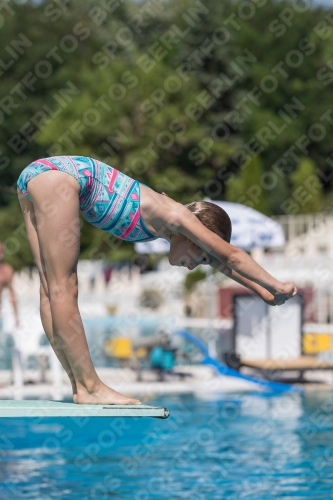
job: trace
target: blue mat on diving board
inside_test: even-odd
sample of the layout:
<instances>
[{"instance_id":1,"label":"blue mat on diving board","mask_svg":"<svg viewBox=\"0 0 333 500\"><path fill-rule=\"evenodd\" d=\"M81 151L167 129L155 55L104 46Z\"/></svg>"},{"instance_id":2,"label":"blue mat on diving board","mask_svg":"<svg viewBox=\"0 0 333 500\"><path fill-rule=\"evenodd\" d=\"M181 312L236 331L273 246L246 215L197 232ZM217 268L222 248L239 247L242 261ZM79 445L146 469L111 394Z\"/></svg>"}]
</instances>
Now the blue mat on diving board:
<instances>
[{"instance_id":1,"label":"blue mat on diving board","mask_svg":"<svg viewBox=\"0 0 333 500\"><path fill-rule=\"evenodd\" d=\"M0 400L0 418L5 417L152 417L165 419L169 417L170 413L168 409L163 407L155 407L144 405L101 405L79 404L61 402L44 400Z\"/></svg>"}]
</instances>

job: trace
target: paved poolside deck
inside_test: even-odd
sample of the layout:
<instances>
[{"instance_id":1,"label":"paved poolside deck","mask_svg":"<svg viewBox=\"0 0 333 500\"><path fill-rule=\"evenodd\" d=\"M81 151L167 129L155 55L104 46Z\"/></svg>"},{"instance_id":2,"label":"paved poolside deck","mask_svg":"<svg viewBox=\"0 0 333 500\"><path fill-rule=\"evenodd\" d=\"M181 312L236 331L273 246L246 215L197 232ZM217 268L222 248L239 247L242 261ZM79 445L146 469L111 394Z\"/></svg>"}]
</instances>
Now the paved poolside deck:
<instances>
[{"instance_id":1,"label":"paved poolside deck","mask_svg":"<svg viewBox=\"0 0 333 500\"><path fill-rule=\"evenodd\" d=\"M248 381L227 376L216 376L212 367L201 365L181 366L183 371L192 373L192 377L181 380L166 380L162 382L156 380L156 376L148 371L143 373L143 381L136 381L136 374L133 370L117 368L97 368L97 372L103 382L121 393L131 397L139 398L143 403L147 403L154 398L165 395L180 394L192 394L201 399L214 398L228 393L262 391L261 387ZM58 400L67 399L72 400L71 386L65 371L62 378L63 383L57 387L52 384L51 372L46 372L46 383L39 383L39 374L31 372L27 374L26 381L32 382L18 387L11 384L11 371L0 372L0 399L41 399ZM312 380L316 380L315 384L307 383L304 387L305 391L319 388L332 390L333 384L333 375L331 371L311 371L306 377ZM245 372L250 373L250 368L243 367Z\"/></svg>"}]
</instances>

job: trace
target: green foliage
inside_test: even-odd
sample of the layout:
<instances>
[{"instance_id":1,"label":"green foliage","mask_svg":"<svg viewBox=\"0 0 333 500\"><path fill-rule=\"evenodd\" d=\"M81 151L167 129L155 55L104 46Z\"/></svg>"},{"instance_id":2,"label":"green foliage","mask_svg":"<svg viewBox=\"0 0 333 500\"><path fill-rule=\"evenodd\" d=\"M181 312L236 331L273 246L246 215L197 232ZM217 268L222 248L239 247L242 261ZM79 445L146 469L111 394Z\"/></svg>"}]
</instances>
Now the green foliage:
<instances>
[{"instance_id":1,"label":"green foliage","mask_svg":"<svg viewBox=\"0 0 333 500\"><path fill-rule=\"evenodd\" d=\"M226 198L229 201L247 205L265 214L269 213L268 203L266 191L262 186L262 177L264 172L262 163L259 157L255 158L250 158L248 162L245 162L244 166L241 170L240 175L234 177L229 180L227 189Z\"/></svg>"},{"instance_id":2,"label":"green foliage","mask_svg":"<svg viewBox=\"0 0 333 500\"><path fill-rule=\"evenodd\" d=\"M322 209L323 190L316 173L316 164L307 157L303 157L297 166L296 170L290 176L293 188L293 196L299 207L299 213L308 213L317 212Z\"/></svg>"},{"instance_id":3,"label":"green foliage","mask_svg":"<svg viewBox=\"0 0 333 500\"><path fill-rule=\"evenodd\" d=\"M25 225L21 209L18 200L14 199L10 205L5 209L0 209L0 217L1 239L4 243L5 257L6 262L10 263L16 270L26 267L35 265L27 237Z\"/></svg>"},{"instance_id":4,"label":"green foliage","mask_svg":"<svg viewBox=\"0 0 333 500\"><path fill-rule=\"evenodd\" d=\"M206 278L206 273L198 269L187 274L185 279L184 281L184 285L187 291L191 291L194 286L197 282L202 280Z\"/></svg>"},{"instance_id":5,"label":"green foliage","mask_svg":"<svg viewBox=\"0 0 333 500\"><path fill-rule=\"evenodd\" d=\"M282 207L284 202L288 198L289 194L289 190L287 185L286 178L279 175L271 175L267 184L266 190L268 199L269 206L269 210L270 214L279 215L285 215L285 212Z\"/></svg>"},{"instance_id":6,"label":"green foliage","mask_svg":"<svg viewBox=\"0 0 333 500\"><path fill-rule=\"evenodd\" d=\"M1 68L0 153L0 214L1 240L14 234L19 240L18 251L5 255L17 268L33 263L24 235L16 236L23 219L17 204L15 185L20 172L35 159L61 154L86 155L103 161L183 203L205 198L239 200L268 215L285 213L281 207L284 201L292 196L299 178L303 180L310 167L298 166L303 155L324 175L318 176L321 187L309 203L302 205L302 212L320 210L321 196L331 208L332 181L330 164L326 161L331 154L332 119L331 114L332 36L321 36L317 28L327 13L321 8L296 9L292 0L270 0L252 3L248 10L239 2L168 0L160 3L152 2L143 14L144 28L135 30L128 21L142 9L143 3L132 0L98 4L93 0L72 0L57 7L51 0L10 3L14 16L4 9L5 21L1 29L2 62L8 63L8 69ZM122 242L91 226L82 217L81 256L85 258L134 259L133 245ZM21 32L29 42L17 51L17 58L12 59L10 53ZM317 123L323 124L326 132L324 140L318 140L310 128ZM171 31L179 33L168 48L160 41ZM280 15L283 10L293 12L292 24L282 23ZM277 170L280 161L291 149L283 172ZM262 174L271 174L271 185L260 183ZM309 142L305 148L297 141L304 136ZM250 156L253 160L245 167L244 159ZM261 187L261 192L250 192L256 186ZM249 19L239 14L240 10L249 14ZM98 17L96 6L105 14ZM112 13L105 7L112 3Z\"/></svg>"}]
</instances>

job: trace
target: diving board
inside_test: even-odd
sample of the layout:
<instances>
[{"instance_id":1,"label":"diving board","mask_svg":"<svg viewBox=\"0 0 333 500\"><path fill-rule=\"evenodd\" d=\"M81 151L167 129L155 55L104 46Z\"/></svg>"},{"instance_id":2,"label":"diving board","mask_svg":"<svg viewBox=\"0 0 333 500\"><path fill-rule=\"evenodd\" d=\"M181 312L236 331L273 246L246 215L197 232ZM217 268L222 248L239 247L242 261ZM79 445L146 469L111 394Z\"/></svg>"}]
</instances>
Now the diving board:
<instances>
[{"instance_id":1,"label":"diving board","mask_svg":"<svg viewBox=\"0 0 333 500\"><path fill-rule=\"evenodd\" d=\"M43 400L0 400L0 418L12 417L152 417L164 419L168 418L170 414L169 409L162 407L154 407L141 404L135 405L100 405L80 404Z\"/></svg>"}]
</instances>

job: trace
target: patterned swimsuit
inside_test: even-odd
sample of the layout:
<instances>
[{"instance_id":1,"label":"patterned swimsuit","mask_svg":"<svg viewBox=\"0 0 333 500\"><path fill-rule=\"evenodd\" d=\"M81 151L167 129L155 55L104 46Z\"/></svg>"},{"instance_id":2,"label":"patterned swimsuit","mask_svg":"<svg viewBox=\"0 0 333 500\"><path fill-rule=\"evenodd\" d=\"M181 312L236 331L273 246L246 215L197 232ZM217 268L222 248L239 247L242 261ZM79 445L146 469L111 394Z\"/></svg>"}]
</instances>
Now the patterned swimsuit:
<instances>
[{"instance_id":1,"label":"patterned swimsuit","mask_svg":"<svg viewBox=\"0 0 333 500\"><path fill-rule=\"evenodd\" d=\"M37 175L48 170L56 170L65 172L76 178L80 186L79 198L81 211L88 222L97 227L125 241L143 241L157 238L146 229L140 214L140 183L108 165L92 158L81 156L55 156L37 160L28 165L21 173L17 182L18 186L28 199L32 201L27 191L27 185L30 180Z\"/></svg>"}]
</instances>

